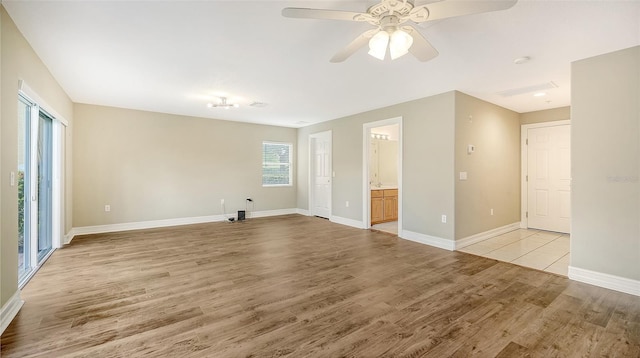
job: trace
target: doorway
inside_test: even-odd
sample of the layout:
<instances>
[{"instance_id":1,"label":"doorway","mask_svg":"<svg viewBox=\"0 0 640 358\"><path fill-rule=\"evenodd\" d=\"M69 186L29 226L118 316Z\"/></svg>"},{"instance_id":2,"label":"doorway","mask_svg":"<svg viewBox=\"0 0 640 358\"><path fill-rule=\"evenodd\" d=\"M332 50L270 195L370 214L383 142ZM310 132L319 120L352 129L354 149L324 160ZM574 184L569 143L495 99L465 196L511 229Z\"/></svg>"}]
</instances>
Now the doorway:
<instances>
[{"instance_id":1,"label":"doorway","mask_svg":"<svg viewBox=\"0 0 640 358\"><path fill-rule=\"evenodd\" d=\"M309 135L309 153L310 157L309 174L309 209L311 215L329 219L331 218L332 176L332 131L326 131Z\"/></svg>"},{"instance_id":2,"label":"doorway","mask_svg":"<svg viewBox=\"0 0 640 358\"><path fill-rule=\"evenodd\" d=\"M363 199L363 209L364 227L399 235L402 231L402 117L364 124L363 151L363 186L364 190Z\"/></svg>"}]
</instances>

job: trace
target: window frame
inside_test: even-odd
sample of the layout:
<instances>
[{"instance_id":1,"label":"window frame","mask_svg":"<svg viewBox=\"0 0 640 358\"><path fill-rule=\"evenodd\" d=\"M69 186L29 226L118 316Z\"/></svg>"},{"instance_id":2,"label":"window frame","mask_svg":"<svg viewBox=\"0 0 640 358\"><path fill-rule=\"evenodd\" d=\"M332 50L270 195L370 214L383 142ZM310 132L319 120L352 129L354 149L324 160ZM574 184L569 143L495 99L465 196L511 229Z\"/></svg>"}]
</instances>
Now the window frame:
<instances>
[{"instance_id":1,"label":"window frame","mask_svg":"<svg viewBox=\"0 0 640 358\"><path fill-rule=\"evenodd\" d=\"M262 162L261 177L262 187L293 187L293 143L288 142L268 141L263 141L262 144L262 155L261 153ZM288 164L288 184L273 184L265 183L265 168L267 164L285 164L282 162L265 162L265 145L275 145L288 146L288 150L289 156L287 164Z\"/></svg>"}]
</instances>

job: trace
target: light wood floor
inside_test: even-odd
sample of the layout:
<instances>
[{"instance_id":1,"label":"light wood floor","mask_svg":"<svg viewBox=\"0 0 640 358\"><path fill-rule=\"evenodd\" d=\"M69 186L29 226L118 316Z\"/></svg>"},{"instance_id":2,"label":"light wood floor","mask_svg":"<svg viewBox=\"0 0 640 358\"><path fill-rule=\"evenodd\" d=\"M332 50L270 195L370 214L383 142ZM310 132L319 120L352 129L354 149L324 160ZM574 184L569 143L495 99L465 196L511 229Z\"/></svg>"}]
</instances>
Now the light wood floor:
<instances>
[{"instance_id":1,"label":"light wood floor","mask_svg":"<svg viewBox=\"0 0 640 358\"><path fill-rule=\"evenodd\" d=\"M254 219L241 223L217 223L79 237L70 245L56 252L21 293L26 304L1 338L1 357L280 357L496 357L640 357L640 298L575 282L559 276L464 253L446 251L403 240L389 234L345 227L317 218L294 215L274 218Z\"/></svg>"}]
</instances>

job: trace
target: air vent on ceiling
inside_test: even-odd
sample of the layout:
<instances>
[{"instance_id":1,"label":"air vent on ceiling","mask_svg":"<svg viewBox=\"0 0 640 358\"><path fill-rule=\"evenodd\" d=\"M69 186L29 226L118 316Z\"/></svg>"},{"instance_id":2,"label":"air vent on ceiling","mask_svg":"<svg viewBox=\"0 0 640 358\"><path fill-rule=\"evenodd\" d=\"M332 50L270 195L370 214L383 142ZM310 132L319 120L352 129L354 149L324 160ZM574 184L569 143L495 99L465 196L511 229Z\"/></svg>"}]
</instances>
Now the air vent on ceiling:
<instances>
[{"instance_id":1,"label":"air vent on ceiling","mask_svg":"<svg viewBox=\"0 0 640 358\"><path fill-rule=\"evenodd\" d=\"M253 107L262 108L267 106L269 104L262 102L254 101L249 104L249 106Z\"/></svg>"},{"instance_id":2,"label":"air vent on ceiling","mask_svg":"<svg viewBox=\"0 0 640 358\"><path fill-rule=\"evenodd\" d=\"M551 81L547 83L540 84L519 88L502 91L497 93L498 94L504 97L509 97L523 94L528 93L537 92L554 88L558 88L558 85Z\"/></svg>"}]
</instances>

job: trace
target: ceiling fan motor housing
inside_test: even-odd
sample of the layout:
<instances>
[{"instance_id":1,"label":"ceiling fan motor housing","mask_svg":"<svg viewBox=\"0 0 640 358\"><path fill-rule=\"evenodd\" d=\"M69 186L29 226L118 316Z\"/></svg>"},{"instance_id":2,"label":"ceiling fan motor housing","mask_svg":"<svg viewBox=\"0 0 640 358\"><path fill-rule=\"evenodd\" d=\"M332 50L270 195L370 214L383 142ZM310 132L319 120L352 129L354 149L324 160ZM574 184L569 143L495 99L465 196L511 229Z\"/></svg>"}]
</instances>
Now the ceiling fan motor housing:
<instances>
[{"instance_id":1,"label":"ceiling fan motor housing","mask_svg":"<svg viewBox=\"0 0 640 358\"><path fill-rule=\"evenodd\" d=\"M370 7L367 12L373 16L380 18L388 14L397 14L401 16L408 15L414 7L413 3L409 1L385 0L378 4L376 4Z\"/></svg>"}]
</instances>

